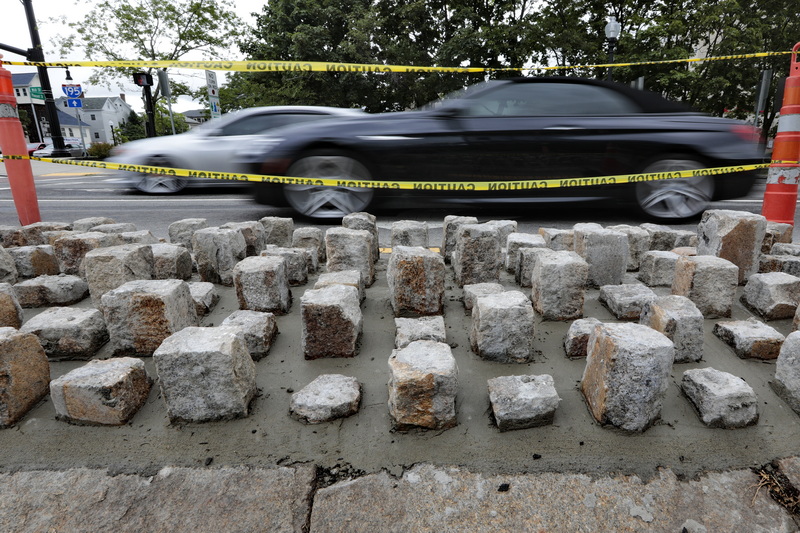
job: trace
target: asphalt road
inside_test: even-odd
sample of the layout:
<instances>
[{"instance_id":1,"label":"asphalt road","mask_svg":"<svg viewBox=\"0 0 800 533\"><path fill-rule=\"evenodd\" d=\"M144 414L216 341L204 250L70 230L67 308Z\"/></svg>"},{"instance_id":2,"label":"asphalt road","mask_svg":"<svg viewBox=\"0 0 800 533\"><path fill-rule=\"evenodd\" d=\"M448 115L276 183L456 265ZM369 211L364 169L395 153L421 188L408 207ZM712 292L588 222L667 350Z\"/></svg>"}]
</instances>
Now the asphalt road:
<instances>
[{"instance_id":1,"label":"asphalt road","mask_svg":"<svg viewBox=\"0 0 800 533\"><path fill-rule=\"evenodd\" d=\"M294 216L289 208L276 208L256 204L251 198L246 185L189 189L175 195L148 195L129 190L111 171L32 161L42 220L68 222L88 216L108 216L119 222L132 222L140 229L150 229L157 237L166 238L168 225L183 218L206 218L211 227L225 223L257 220L266 216ZM596 222L604 225L621 224L638 224L645 221L631 210L620 209L612 202L553 204L506 205L490 207L438 204L421 205L415 201L413 208L403 205L377 206L369 210L379 218L379 226L388 233L392 221L410 219L429 222L432 243L438 243L443 218L449 214L472 215L482 219L512 219L518 221L520 231L535 232L540 226L568 228L579 222ZM0 162L0 225L19 225L18 219L11 196L5 166ZM733 209L760 213L764 187L762 182L756 185L748 197L714 204L714 208ZM308 219L296 218L297 225L321 225ZM694 229L694 223L672 226Z\"/></svg>"}]
</instances>

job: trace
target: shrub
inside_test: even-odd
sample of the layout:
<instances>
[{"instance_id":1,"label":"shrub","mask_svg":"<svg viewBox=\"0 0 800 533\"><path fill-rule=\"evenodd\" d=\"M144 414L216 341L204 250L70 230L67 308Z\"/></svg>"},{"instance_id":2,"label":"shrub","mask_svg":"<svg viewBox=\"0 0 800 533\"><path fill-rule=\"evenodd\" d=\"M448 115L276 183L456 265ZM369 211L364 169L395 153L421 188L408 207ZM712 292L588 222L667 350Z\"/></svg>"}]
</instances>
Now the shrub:
<instances>
[{"instance_id":1,"label":"shrub","mask_svg":"<svg viewBox=\"0 0 800 533\"><path fill-rule=\"evenodd\" d=\"M90 157L102 160L106 159L108 157L113 146L112 144L103 142L99 142L97 143L93 143L88 149L88 153Z\"/></svg>"}]
</instances>

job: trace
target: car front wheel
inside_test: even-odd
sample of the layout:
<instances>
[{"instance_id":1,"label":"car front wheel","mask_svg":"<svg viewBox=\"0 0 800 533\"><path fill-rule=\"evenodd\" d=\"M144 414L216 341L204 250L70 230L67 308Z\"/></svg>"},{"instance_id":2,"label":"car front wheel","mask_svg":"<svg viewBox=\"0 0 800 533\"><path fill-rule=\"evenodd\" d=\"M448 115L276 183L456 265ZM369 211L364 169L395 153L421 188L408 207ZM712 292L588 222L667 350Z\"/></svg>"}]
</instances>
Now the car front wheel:
<instances>
[{"instance_id":1,"label":"car front wheel","mask_svg":"<svg viewBox=\"0 0 800 533\"><path fill-rule=\"evenodd\" d=\"M365 210L374 197L374 189L342 186L320 186L312 184L288 184L283 186L284 197L289 205L300 214L313 218L339 218L352 213ZM352 157L338 152L313 153L298 160L289 167L286 176L337 180L343 182L366 181L371 180L371 174L365 165Z\"/></svg>"},{"instance_id":2,"label":"car front wheel","mask_svg":"<svg viewBox=\"0 0 800 533\"><path fill-rule=\"evenodd\" d=\"M133 183L134 187L140 191L151 194L169 194L178 192L184 189L187 184L187 179L167 174L155 173L137 173ZM165 156L153 156L144 163L147 166L151 166L171 168L177 167L172 160Z\"/></svg>"},{"instance_id":3,"label":"car front wheel","mask_svg":"<svg viewBox=\"0 0 800 533\"><path fill-rule=\"evenodd\" d=\"M699 176L695 177L658 180L637 183L635 190L636 202L643 213L655 219L668 220L680 220L692 218L706 210L714 195L714 180L712 176ZM675 171L692 170L704 168L702 162L683 156L675 156L659 159L646 166L642 173L661 173Z\"/></svg>"}]
</instances>

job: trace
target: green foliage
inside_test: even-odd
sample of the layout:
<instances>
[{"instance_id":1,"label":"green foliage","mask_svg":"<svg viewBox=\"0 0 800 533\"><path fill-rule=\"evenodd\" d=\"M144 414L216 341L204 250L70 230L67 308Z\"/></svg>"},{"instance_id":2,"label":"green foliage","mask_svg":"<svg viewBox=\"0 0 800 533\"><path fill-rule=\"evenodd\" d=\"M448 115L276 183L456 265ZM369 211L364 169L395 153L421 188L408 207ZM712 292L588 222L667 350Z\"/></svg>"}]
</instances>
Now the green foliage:
<instances>
[{"instance_id":1,"label":"green foliage","mask_svg":"<svg viewBox=\"0 0 800 533\"><path fill-rule=\"evenodd\" d=\"M155 106L155 120L156 132L158 136L172 135L172 124L170 120L169 111L166 105L160 103ZM177 113L173 113L173 117L176 134L182 133L188 131L189 127L183 114Z\"/></svg>"},{"instance_id":2,"label":"green foliage","mask_svg":"<svg viewBox=\"0 0 800 533\"><path fill-rule=\"evenodd\" d=\"M18 109L18 113L19 119L23 128L24 134L30 139L30 133L36 131L30 115L25 109Z\"/></svg>"},{"instance_id":3,"label":"green foliage","mask_svg":"<svg viewBox=\"0 0 800 533\"><path fill-rule=\"evenodd\" d=\"M487 66L501 68L520 65L529 55L530 39L521 39L531 14L526 1L507 0L494 2L472 0L454 5L440 1L362 0L273 0L264 7L249 38L240 42L240 48L248 58L257 59L435 66ZM223 111L258 105L296 104L360 107L372 112L395 110L419 106L445 93L483 78L484 74L315 72L268 72L264 73L235 73L219 93Z\"/></svg>"},{"instance_id":4,"label":"green foliage","mask_svg":"<svg viewBox=\"0 0 800 533\"><path fill-rule=\"evenodd\" d=\"M112 144L103 142L98 142L90 145L87 151L89 156L95 159L103 160L108 157L113 146Z\"/></svg>"},{"instance_id":5,"label":"green foliage","mask_svg":"<svg viewBox=\"0 0 800 533\"><path fill-rule=\"evenodd\" d=\"M372 112L413 108L454 89L488 77L501 77L528 72L528 67L571 67L563 70L531 69L532 74L605 77L608 69L580 67L609 61L604 27L612 13L623 26L616 48L615 63L654 61L789 50L800 35L798 17L786 16L797 8L787 0L760 0L745 6L737 0L633 0L611 3L599 0L461 0L446 2L442 0L273 0L265 5L248 37L238 40L242 54L251 59L441 66L467 66L497 68L487 74L303 72L235 73L219 93L224 111L260 105L309 104L360 107ZM752 114L760 70L773 69L773 81L765 127L769 128L773 119L772 100L778 79L788 73L788 55L767 58L618 67L613 68L614 80L628 84L643 75L646 88L709 113L742 118ZM505 70L523 66L526 70Z\"/></svg>"},{"instance_id":6,"label":"green foliage","mask_svg":"<svg viewBox=\"0 0 800 533\"><path fill-rule=\"evenodd\" d=\"M120 144L134 140L145 138L146 134L144 123L144 119L134 112L132 110L128 117L127 121L120 123L119 128L114 132L117 136L117 140Z\"/></svg>"}]
</instances>

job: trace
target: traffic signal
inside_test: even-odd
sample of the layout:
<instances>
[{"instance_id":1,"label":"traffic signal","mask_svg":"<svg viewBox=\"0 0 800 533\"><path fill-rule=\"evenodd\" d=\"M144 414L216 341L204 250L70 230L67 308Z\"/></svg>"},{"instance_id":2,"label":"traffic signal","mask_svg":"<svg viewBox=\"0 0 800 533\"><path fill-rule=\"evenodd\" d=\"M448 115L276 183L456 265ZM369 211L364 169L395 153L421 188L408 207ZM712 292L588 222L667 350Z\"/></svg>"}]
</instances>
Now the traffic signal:
<instances>
[{"instance_id":1,"label":"traffic signal","mask_svg":"<svg viewBox=\"0 0 800 533\"><path fill-rule=\"evenodd\" d=\"M143 72L133 73L133 79L134 83L138 86L144 86L148 87L153 85L153 78L151 74L145 73Z\"/></svg>"}]
</instances>

